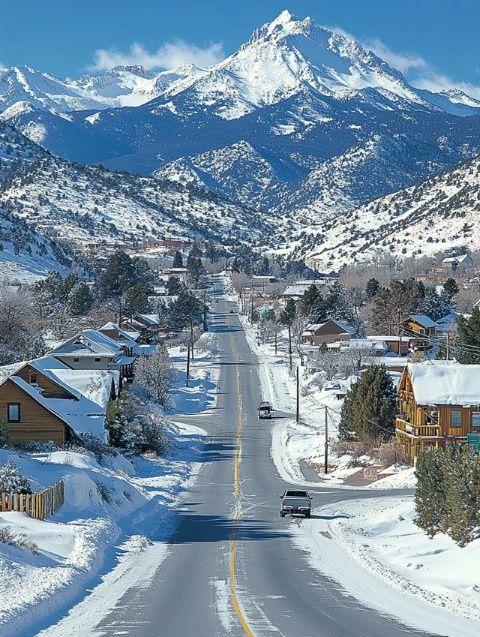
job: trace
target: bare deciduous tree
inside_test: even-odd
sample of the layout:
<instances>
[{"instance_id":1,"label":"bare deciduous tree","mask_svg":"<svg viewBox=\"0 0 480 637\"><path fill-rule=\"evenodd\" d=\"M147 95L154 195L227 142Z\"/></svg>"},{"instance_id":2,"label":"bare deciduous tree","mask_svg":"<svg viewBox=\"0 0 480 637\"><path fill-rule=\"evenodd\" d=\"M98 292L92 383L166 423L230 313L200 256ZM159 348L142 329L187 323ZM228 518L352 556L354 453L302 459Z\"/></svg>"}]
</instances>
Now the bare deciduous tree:
<instances>
[{"instance_id":1,"label":"bare deciduous tree","mask_svg":"<svg viewBox=\"0 0 480 637\"><path fill-rule=\"evenodd\" d=\"M150 397L163 407L166 405L174 382L174 372L170 364L170 360L166 348L162 343L153 355L141 358L136 362L135 381L147 394Z\"/></svg>"}]
</instances>

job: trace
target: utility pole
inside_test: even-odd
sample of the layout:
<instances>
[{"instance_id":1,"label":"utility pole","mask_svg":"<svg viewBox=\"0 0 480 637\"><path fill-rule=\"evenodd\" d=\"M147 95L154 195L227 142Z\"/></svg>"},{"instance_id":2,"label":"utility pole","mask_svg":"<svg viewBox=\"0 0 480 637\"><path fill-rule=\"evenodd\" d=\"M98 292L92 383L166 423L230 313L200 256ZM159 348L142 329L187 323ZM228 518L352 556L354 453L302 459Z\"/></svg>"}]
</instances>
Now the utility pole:
<instances>
[{"instance_id":1,"label":"utility pole","mask_svg":"<svg viewBox=\"0 0 480 637\"><path fill-rule=\"evenodd\" d=\"M292 366L292 352L291 333L291 326L289 323L288 327L289 347L288 351L289 355L289 368L291 374Z\"/></svg>"},{"instance_id":2,"label":"utility pole","mask_svg":"<svg viewBox=\"0 0 480 637\"><path fill-rule=\"evenodd\" d=\"M208 328L207 323L207 314L206 295L206 290L204 290L203 307L203 330L206 331L207 331Z\"/></svg>"},{"instance_id":3,"label":"utility pole","mask_svg":"<svg viewBox=\"0 0 480 637\"><path fill-rule=\"evenodd\" d=\"M328 416L327 407L325 404L324 408L325 428L325 435L324 458L324 472L326 476L328 473Z\"/></svg>"},{"instance_id":4,"label":"utility pole","mask_svg":"<svg viewBox=\"0 0 480 637\"><path fill-rule=\"evenodd\" d=\"M276 331L274 335L275 351L275 355L279 354L278 353L278 350L277 333Z\"/></svg>"},{"instance_id":5,"label":"utility pole","mask_svg":"<svg viewBox=\"0 0 480 637\"><path fill-rule=\"evenodd\" d=\"M190 371L190 343L191 342L187 341L187 359L186 378L186 387L190 386L189 385Z\"/></svg>"},{"instance_id":6,"label":"utility pole","mask_svg":"<svg viewBox=\"0 0 480 637\"><path fill-rule=\"evenodd\" d=\"M296 420L297 424L299 422L300 410L300 392L299 371L299 366L297 366L296 373Z\"/></svg>"},{"instance_id":7,"label":"utility pole","mask_svg":"<svg viewBox=\"0 0 480 637\"><path fill-rule=\"evenodd\" d=\"M190 319L190 337L191 355L191 359L194 360L194 340L193 325L193 321L194 320Z\"/></svg>"},{"instance_id":8,"label":"utility pole","mask_svg":"<svg viewBox=\"0 0 480 637\"><path fill-rule=\"evenodd\" d=\"M450 333L451 332L447 331L446 340L446 360L450 360Z\"/></svg>"},{"instance_id":9,"label":"utility pole","mask_svg":"<svg viewBox=\"0 0 480 637\"><path fill-rule=\"evenodd\" d=\"M250 321L252 325L253 323L253 317L254 307L253 294L251 294L251 306Z\"/></svg>"}]
</instances>

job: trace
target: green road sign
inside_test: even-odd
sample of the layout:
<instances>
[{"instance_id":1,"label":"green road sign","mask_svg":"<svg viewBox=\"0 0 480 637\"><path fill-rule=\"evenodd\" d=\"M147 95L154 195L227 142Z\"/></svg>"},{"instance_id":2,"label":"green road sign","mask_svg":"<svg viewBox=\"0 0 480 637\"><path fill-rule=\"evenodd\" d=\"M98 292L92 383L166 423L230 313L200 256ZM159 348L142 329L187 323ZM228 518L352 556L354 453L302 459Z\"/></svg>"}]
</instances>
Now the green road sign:
<instances>
[{"instance_id":1,"label":"green road sign","mask_svg":"<svg viewBox=\"0 0 480 637\"><path fill-rule=\"evenodd\" d=\"M480 434L478 433L468 433L467 436L467 441L468 445L469 445L480 451Z\"/></svg>"}]
</instances>

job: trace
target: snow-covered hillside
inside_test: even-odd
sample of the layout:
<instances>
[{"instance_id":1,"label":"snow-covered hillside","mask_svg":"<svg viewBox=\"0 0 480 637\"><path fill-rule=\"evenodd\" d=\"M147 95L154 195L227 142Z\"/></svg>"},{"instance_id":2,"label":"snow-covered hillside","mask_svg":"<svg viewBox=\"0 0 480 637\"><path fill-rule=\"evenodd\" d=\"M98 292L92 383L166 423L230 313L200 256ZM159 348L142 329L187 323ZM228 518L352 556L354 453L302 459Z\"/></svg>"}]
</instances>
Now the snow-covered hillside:
<instances>
[{"instance_id":1,"label":"snow-covered hillside","mask_svg":"<svg viewBox=\"0 0 480 637\"><path fill-rule=\"evenodd\" d=\"M347 262L371 260L379 251L401 257L430 255L451 248L480 250L480 239L477 231L480 214L480 158L476 158L444 173L428 179L414 186L363 205L340 218L336 217L310 228L298 235L295 253L315 260L320 269L336 269Z\"/></svg>"},{"instance_id":2,"label":"snow-covered hillside","mask_svg":"<svg viewBox=\"0 0 480 637\"><path fill-rule=\"evenodd\" d=\"M48 155L41 147L33 143L28 139L13 128L5 124L0 121L0 183L8 177L30 165L42 157Z\"/></svg>"},{"instance_id":3,"label":"snow-covered hillside","mask_svg":"<svg viewBox=\"0 0 480 637\"><path fill-rule=\"evenodd\" d=\"M155 236L183 235L209 237L226 241L232 236L237 240L258 238L262 229L266 230L269 226L256 211L236 204L209 191L146 177L139 177L123 173L113 173L100 167L86 167L49 156L41 160L0 189L0 205L9 210L13 217L24 221L38 232L80 246L93 241L117 239L129 241Z\"/></svg>"},{"instance_id":4,"label":"snow-covered hillside","mask_svg":"<svg viewBox=\"0 0 480 637\"><path fill-rule=\"evenodd\" d=\"M70 257L64 248L57 245L48 238L36 232L21 220L12 215L0 204L0 281L7 279L23 282L35 280L44 276L51 270L66 272L70 261ZM0 190L7 187L14 176L27 169L42 158L46 158L48 154L40 147L29 140L14 129L0 122Z\"/></svg>"}]
</instances>

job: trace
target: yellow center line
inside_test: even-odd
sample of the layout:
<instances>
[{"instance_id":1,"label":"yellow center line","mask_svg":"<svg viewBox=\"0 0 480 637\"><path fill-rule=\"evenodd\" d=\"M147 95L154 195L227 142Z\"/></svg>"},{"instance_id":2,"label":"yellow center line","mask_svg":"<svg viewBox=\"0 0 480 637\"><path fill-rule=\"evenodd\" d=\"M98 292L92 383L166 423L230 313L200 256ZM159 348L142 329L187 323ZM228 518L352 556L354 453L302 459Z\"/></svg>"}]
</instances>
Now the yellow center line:
<instances>
[{"instance_id":1,"label":"yellow center line","mask_svg":"<svg viewBox=\"0 0 480 637\"><path fill-rule=\"evenodd\" d=\"M231 335L229 335L237 364L236 371L236 381L237 401L239 412L239 417L237 425L236 440L236 446L234 468L234 489L236 501L236 505L234 519L236 523L241 519L241 507L240 470L241 448L241 439L244 422L244 416L242 407L241 396L240 369L238 365L239 360L237 348ZM229 564L230 586L230 599L241 626L244 632L247 637L255 637L249 626L238 601L236 593L236 546L237 538L235 529L231 535L229 546Z\"/></svg>"}]
</instances>

